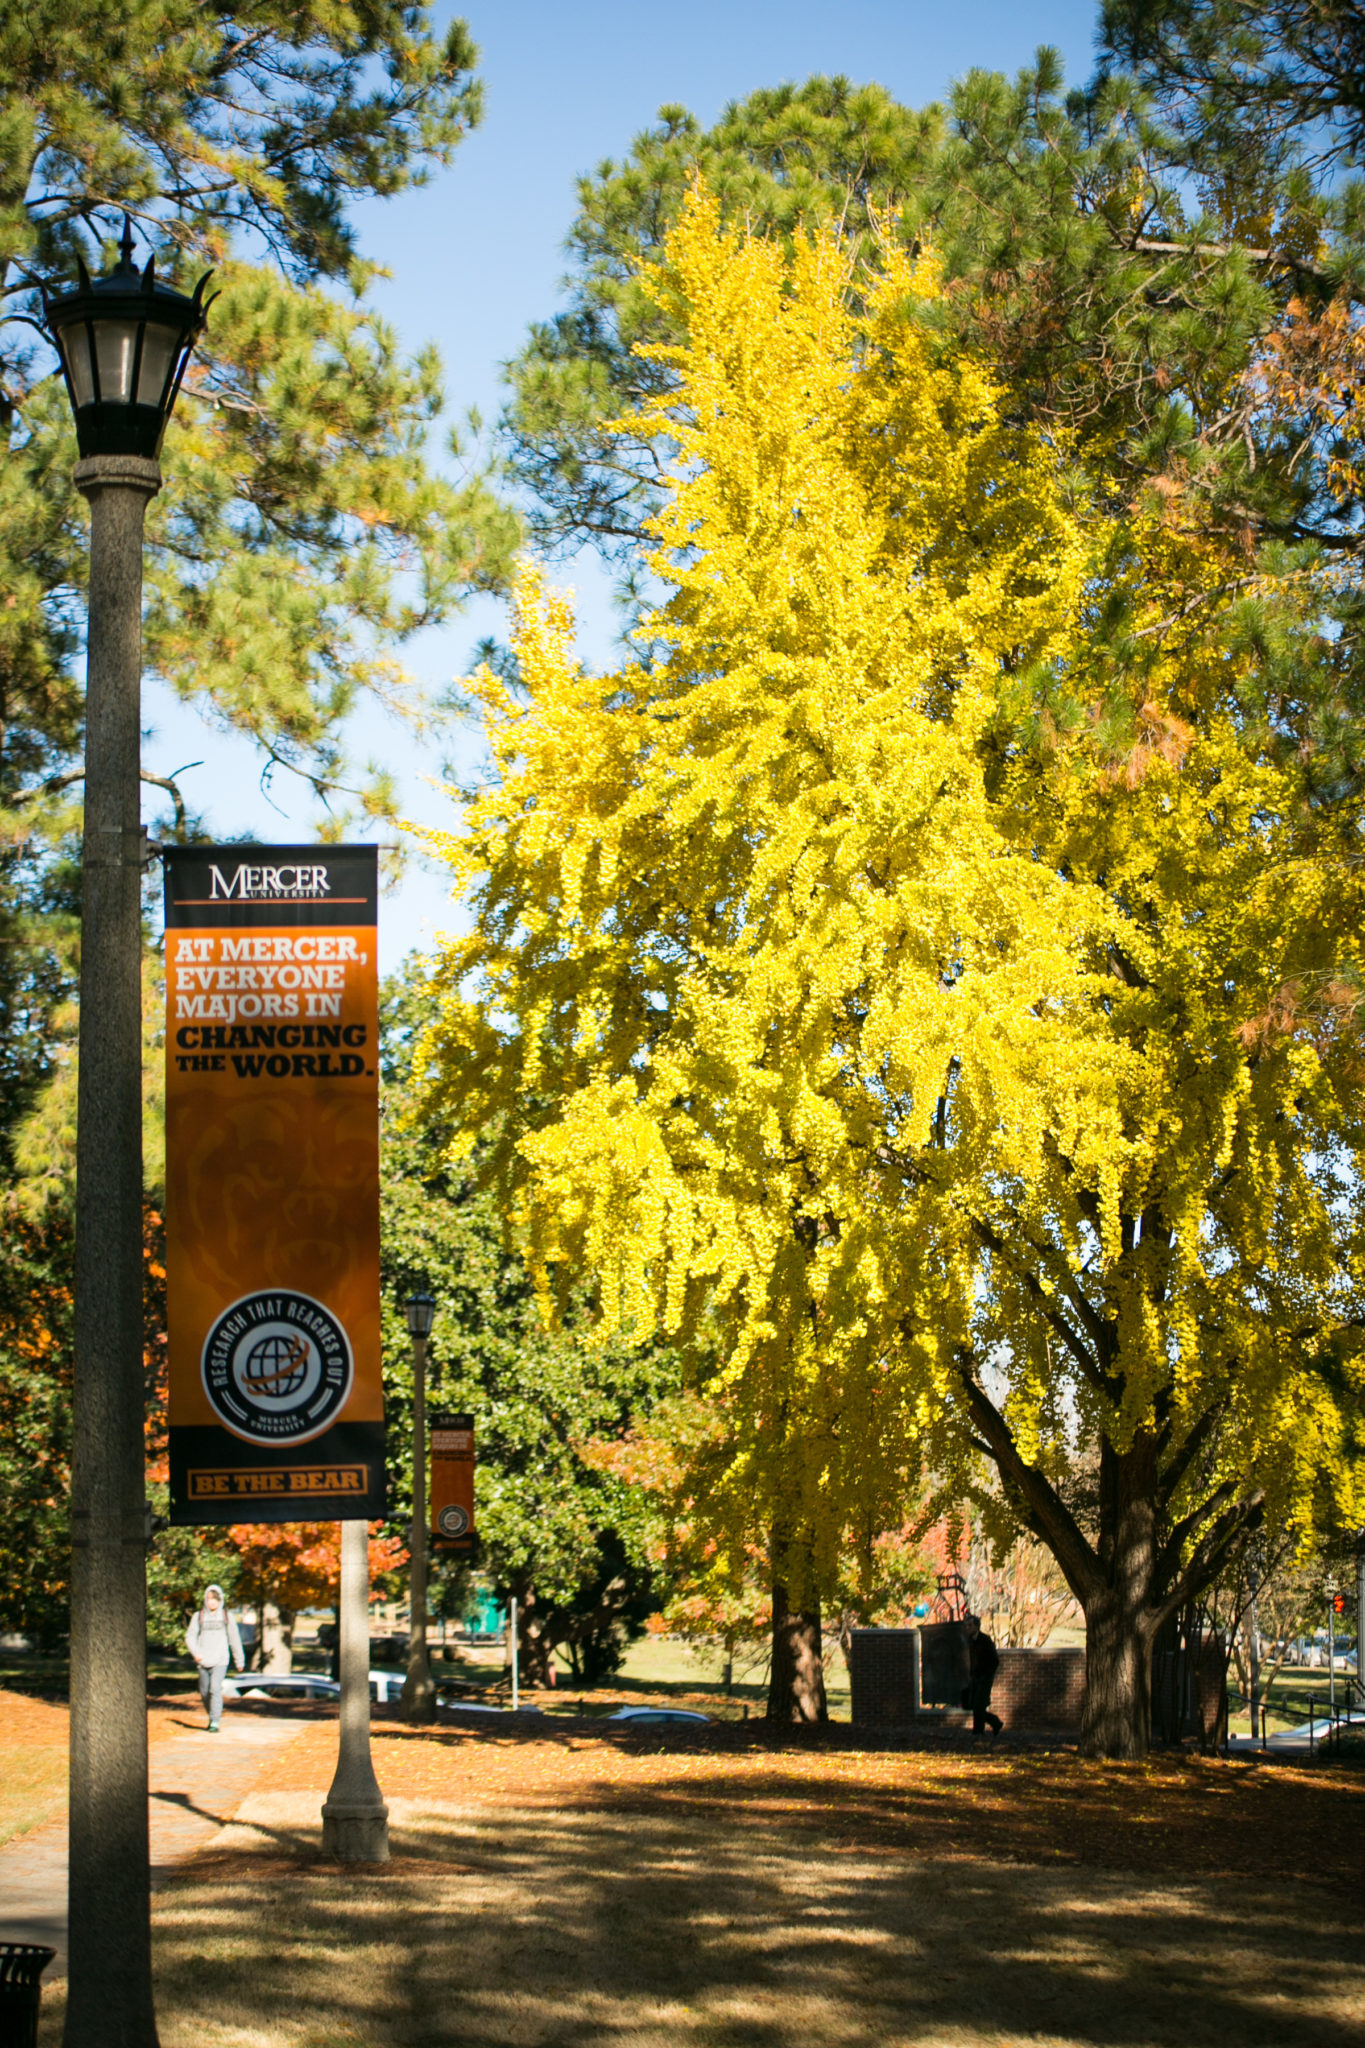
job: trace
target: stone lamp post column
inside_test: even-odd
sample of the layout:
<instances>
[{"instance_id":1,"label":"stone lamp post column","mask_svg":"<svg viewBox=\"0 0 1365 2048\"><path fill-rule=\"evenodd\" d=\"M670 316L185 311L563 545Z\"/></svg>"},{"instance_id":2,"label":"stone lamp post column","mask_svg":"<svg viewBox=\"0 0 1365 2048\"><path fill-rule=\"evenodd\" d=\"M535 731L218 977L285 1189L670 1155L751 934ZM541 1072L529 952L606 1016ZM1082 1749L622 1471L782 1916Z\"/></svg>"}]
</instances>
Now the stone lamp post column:
<instances>
[{"instance_id":1,"label":"stone lamp post column","mask_svg":"<svg viewBox=\"0 0 1365 2048\"><path fill-rule=\"evenodd\" d=\"M372 1863L389 1860L388 1811L373 1768L370 1745L369 1630L369 1564L367 1523L356 1520L341 1523L340 1652L341 1713L338 1764L322 1813L324 1853L345 1862Z\"/></svg>"},{"instance_id":2,"label":"stone lamp post column","mask_svg":"<svg viewBox=\"0 0 1365 2048\"><path fill-rule=\"evenodd\" d=\"M146 1555L151 1521L146 1507L142 1336L141 933L140 708L143 531L146 506L161 486L159 449L188 359L205 317L204 278L190 298L158 282L151 260L140 272L133 262L131 225L125 220L120 263L93 283L82 263L78 288L44 297L46 326L57 348L75 419L79 456L73 479L91 506L82 876L73 1397L69 1899L69 1982L64 2048L155 2048L157 2037L151 1975L146 1700Z\"/></svg>"}]
</instances>

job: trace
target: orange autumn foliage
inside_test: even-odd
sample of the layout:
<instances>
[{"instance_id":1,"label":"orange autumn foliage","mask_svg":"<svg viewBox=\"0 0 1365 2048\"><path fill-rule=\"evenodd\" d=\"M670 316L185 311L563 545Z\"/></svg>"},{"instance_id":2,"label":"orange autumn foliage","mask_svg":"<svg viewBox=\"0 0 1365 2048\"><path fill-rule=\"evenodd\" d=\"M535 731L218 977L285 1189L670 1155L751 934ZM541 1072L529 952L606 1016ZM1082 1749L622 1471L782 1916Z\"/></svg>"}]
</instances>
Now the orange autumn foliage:
<instances>
[{"instance_id":1,"label":"orange autumn foliage","mask_svg":"<svg viewBox=\"0 0 1365 2048\"><path fill-rule=\"evenodd\" d=\"M246 1585L285 1612L336 1603L340 1580L340 1524L336 1522L309 1522L305 1523L233 1525L226 1534L242 1561ZM371 1582L402 1567L407 1561L407 1551L397 1539L383 1534L379 1523L370 1524L369 1560Z\"/></svg>"}]
</instances>

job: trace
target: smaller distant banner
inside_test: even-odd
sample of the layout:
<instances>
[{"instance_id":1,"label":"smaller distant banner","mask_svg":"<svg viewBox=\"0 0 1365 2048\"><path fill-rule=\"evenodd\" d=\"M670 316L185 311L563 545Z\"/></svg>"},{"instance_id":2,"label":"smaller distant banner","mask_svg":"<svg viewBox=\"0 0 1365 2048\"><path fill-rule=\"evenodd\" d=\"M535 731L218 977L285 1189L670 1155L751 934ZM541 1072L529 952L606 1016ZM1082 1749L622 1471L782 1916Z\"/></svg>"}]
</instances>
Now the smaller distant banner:
<instances>
[{"instance_id":1,"label":"smaller distant banner","mask_svg":"<svg viewBox=\"0 0 1365 2048\"><path fill-rule=\"evenodd\" d=\"M377 938L377 868L374 848L234 845L170 849L165 857L167 1250L171 1521L187 1525L379 1518L384 1512L384 1425L380 1358Z\"/></svg>"},{"instance_id":2,"label":"smaller distant banner","mask_svg":"<svg viewBox=\"0 0 1365 2048\"><path fill-rule=\"evenodd\" d=\"M456 1552L472 1548L474 1537L474 1416L442 1413L434 1417L430 1428L431 1480L429 1492L431 1541L435 1550Z\"/></svg>"}]
</instances>

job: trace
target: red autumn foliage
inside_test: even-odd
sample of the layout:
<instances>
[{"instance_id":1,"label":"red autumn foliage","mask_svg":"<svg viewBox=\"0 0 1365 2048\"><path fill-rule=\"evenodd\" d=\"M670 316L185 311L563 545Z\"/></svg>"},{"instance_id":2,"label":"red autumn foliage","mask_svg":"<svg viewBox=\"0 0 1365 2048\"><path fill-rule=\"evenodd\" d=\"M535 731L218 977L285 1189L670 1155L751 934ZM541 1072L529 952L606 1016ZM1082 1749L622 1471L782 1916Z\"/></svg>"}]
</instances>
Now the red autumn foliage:
<instances>
[{"instance_id":1,"label":"red autumn foliage","mask_svg":"<svg viewBox=\"0 0 1365 2048\"><path fill-rule=\"evenodd\" d=\"M334 1521L310 1523L235 1525L227 1531L228 1540L241 1558L246 1591L288 1613L312 1606L334 1605L340 1581L340 1525ZM382 1534L379 1523L370 1526L369 1554L371 1582L404 1566L408 1552L395 1538Z\"/></svg>"}]
</instances>

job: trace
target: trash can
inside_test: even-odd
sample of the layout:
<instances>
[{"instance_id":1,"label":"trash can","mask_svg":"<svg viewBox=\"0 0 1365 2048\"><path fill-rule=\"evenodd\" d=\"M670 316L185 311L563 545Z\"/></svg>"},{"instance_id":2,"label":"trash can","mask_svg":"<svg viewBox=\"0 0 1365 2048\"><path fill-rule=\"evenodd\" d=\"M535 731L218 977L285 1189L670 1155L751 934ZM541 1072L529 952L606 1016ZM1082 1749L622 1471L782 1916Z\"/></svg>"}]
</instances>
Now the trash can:
<instances>
[{"instance_id":1,"label":"trash can","mask_svg":"<svg viewBox=\"0 0 1365 2048\"><path fill-rule=\"evenodd\" d=\"M48 1946L0 1941L0 2048L36 2048L42 1972L53 1959L57 1951Z\"/></svg>"}]
</instances>

